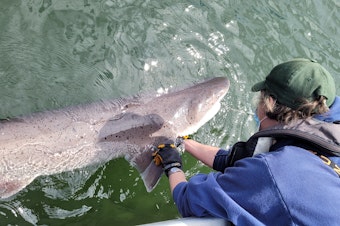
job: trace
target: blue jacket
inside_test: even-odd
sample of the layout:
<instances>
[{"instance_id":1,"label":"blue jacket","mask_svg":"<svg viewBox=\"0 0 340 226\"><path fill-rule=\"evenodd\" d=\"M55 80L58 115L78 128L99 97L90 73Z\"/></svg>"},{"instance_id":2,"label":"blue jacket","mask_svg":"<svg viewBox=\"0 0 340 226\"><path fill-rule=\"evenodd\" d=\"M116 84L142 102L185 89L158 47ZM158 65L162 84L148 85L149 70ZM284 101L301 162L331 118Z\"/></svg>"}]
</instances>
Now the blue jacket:
<instances>
[{"instance_id":1,"label":"blue jacket","mask_svg":"<svg viewBox=\"0 0 340 226\"><path fill-rule=\"evenodd\" d=\"M340 225L340 179L333 169L325 164L319 157L301 148L293 146L283 146L274 151L249 158L242 159L236 162L234 167L229 167L225 169L224 173L218 172L193 176L189 181L178 184L174 189L173 197L182 217L193 216L201 217L212 216L227 219L237 225ZM320 115L319 119L331 122L340 119L340 99L338 96L331 108L331 113L324 119ZM340 166L340 157L331 157L332 161ZM218 155L228 155L228 151L219 150Z\"/></svg>"}]
</instances>

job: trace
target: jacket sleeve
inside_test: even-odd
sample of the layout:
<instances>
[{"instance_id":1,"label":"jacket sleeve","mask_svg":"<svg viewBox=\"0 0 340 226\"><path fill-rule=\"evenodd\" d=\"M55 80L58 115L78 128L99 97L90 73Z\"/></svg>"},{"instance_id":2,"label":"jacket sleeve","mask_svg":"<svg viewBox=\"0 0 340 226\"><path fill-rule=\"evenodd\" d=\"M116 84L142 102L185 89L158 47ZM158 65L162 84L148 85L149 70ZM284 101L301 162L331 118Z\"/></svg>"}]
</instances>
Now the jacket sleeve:
<instances>
[{"instance_id":1,"label":"jacket sleeve","mask_svg":"<svg viewBox=\"0 0 340 226\"><path fill-rule=\"evenodd\" d=\"M206 174L199 174L192 177L189 181L178 184L175 188L173 193L173 197L179 211L183 217L193 216L200 217L212 216L227 219L235 224L246 225L256 225L261 224L267 220L260 218L266 218L269 209L274 208L273 214L277 211L282 211L282 202L280 195L270 172L267 167L265 160L260 156L237 161L233 167L228 167L223 174L221 172Z\"/></svg>"},{"instance_id":2,"label":"jacket sleeve","mask_svg":"<svg viewBox=\"0 0 340 226\"><path fill-rule=\"evenodd\" d=\"M224 171L227 166L227 162L230 151L228 150L229 151L221 149L217 152L217 153L214 159L213 165L213 169L217 171L224 172Z\"/></svg>"}]
</instances>

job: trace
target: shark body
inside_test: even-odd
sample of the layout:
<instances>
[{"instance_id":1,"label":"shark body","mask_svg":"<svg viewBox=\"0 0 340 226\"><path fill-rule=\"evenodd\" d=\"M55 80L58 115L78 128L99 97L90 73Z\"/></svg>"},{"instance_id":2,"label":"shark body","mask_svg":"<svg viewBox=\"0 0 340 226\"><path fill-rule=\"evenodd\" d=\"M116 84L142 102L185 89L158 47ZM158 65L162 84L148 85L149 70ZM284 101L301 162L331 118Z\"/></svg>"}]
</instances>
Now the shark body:
<instances>
[{"instance_id":1,"label":"shark body","mask_svg":"<svg viewBox=\"0 0 340 226\"><path fill-rule=\"evenodd\" d=\"M153 163L151 155L151 147L158 144L165 139L174 139L178 136L194 133L217 113L220 107L220 101L229 90L229 79L221 77L217 77L190 87L151 98L138 98L122 100L111 100L40 113L0 122L0 199L8 198L24 188L40 175L48 175L76 169L95 164L103 164L115 158L124 157L140 172L147 190L151 191L156 185L162 173L162 169Z\"/></svg>"}]
</instances>

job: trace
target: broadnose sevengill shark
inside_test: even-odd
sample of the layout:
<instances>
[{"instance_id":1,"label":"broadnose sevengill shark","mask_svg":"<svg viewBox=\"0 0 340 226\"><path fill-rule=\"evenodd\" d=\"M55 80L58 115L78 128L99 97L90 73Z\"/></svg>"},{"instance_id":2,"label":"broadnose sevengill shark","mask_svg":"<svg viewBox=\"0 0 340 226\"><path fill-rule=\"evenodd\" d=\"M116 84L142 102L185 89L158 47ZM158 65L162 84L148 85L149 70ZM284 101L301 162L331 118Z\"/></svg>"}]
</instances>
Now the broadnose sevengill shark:
<instances>
[{"instance_id":1,"label":"broadnose sevengill shark","mask_svg":"<svg viewBox=\"0 0 340 226\"><path fill-rule=\"evenodd\" d=\"M145 98L144 97L120 100L110 100L39 113L14 119L0 121L0 198L7 198L15 194L24 188L40 175L48 175L76 169L95 164L103 164L115 158L124 157L139 171L146 187L147 191L151 191L157 184L162 174L162 168L155 165L152 159L152 147L167 139L173 140L177 137L194 133L217 113L220 108L220 102L229 90L229 79L222 77L217 77L189 87L157 96Z\"/></svg>"}]
</instances>

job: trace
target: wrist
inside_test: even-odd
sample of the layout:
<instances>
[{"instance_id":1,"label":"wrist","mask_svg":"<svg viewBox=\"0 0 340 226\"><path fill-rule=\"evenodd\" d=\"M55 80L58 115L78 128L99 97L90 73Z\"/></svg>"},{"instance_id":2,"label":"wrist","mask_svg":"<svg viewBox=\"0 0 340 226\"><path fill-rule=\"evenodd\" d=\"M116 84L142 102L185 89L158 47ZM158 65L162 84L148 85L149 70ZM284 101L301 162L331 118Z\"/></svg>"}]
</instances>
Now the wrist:
<instances>
[{"instance_id":1,"label":"wrist","mask_svg":"<svg viewBox=\"0 0 340 226\"><path fill-rule=\"evenodd\" d=\"M182 167L180 163L178 162L174 162L176 163L171 163L167 165L165 165L163 169L167 177L170 175L168 175L169 171L170 171L174 168L181 169Z\"/></svg>"},{"instance_id":2,"label":"wrist","mask_svg":"<svg viewBox=\"0 0 340 226\"><path fill-rule=\"evenodd\" d=\"M191 153L195 152L196 149L200 149L199 144L197 141L193 140L189 139L191 140L187 139L189 140L184 140L183 145L185 151Z\"/></svg>"},{"instance_id":3,"label":"wrist","mask_svg":"<svg viewBox=\"0 0 340 226\"><path fill-rule=\"evenodd\" d=\"M168 177L173 174L180 172L183 172L181 168L175 167L170 168L167 172L166 170L166 176Z\"/></svg>"}]
</instances>

